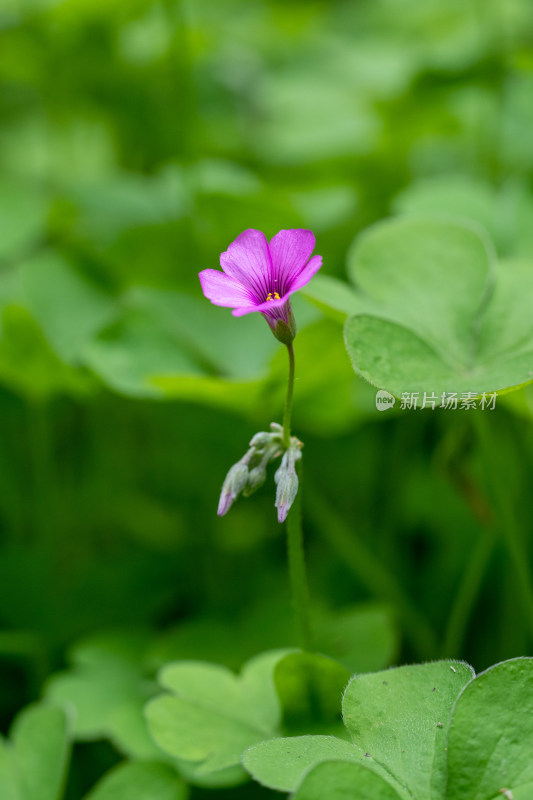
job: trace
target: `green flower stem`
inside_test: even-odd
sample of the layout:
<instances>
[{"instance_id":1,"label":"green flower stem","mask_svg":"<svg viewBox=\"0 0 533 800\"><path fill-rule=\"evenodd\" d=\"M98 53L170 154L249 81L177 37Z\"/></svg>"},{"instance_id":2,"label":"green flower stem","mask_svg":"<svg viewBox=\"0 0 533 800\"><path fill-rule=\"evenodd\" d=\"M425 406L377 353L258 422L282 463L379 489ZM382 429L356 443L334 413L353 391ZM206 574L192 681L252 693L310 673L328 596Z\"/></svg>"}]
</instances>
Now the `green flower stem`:
<instances>
[{"instance_id":1,"label":"green flower stem","mask_svg":"<svg viewBox=\"0 0 533 800\"><path fill-rule=\"evenodd\" d=\"M291 343L286 345L289 359L289 371L287 391L284 410L283 421L283 443L286 448L289 448L291 433L291 419L293 395L295 371L295 361L293 344Z\"/></svg>"},{"instance_id":2,"label":"green flower stem","mask_svg":"<svg viewBox=\"0 0 533 800\"><path fill-rule=\"evenodd\" d=\"M428 621L413 603L396 578L357 535L353 528L348 525L329 503L322 498L319 490L313 489L309 494L310 511L317 524L317 529L330 546L334 547L345 565L369 590L375 597L390 604L402 622L405 635L421 660L435 658L439 652L436 636Z\"/></svg>"},{"instance_id":3,"label":"green flower stem","mask_svg":"<svg viewBox=\"0 0 533 800\"><path fill-rule=\"evenodd\" d=\"M517 588L522 597L523 608L526 618L526 626L533 641L533 586L528 553L524 543L522 533L513 513L513 509L508 494L502 489L502 485L499 479L499 454L493 442L492 433L485 417L486 411L476 411L473 415L473 419L476 426L482 462L485 472L485 480L496 516L495 524L502 534L514 569Z\"/></svg>"},{"instance_id":4,"label":"green flower stem","mask_svg":"<svg viewBox=\"0 0 533 800\"><path fill-rule=\"evenodd\" d=\"M291 589L292 601L300 643L303 650L310 652L312 648L312 635L309 611L309 595L306 571L303 538L301 506L301 462L297 463L296 468L299 475L300 485L298 493L287 518L287 546L289 573Z\"/></svg>"},{"instance_id":5,"label":"green flower stem","mask_svg":"<svg viewBox=\"0 0 533 800\"><path fill-rule=\"evenodd\" d=\"M287 547L289 574L292 602L301 648L306 651L312 651L312 638L309 609L309 594L304 553L301 506L301 479L302 474L301 461L298 461L295 466L299 481L299 490L287 518ZM283 444L285 448L289 448L291 436L291 419L295 371L295 360L293 344L291 342L286 345L289 359L289 370L287 391L283 419Z\"/></svg>"}]
</instances>

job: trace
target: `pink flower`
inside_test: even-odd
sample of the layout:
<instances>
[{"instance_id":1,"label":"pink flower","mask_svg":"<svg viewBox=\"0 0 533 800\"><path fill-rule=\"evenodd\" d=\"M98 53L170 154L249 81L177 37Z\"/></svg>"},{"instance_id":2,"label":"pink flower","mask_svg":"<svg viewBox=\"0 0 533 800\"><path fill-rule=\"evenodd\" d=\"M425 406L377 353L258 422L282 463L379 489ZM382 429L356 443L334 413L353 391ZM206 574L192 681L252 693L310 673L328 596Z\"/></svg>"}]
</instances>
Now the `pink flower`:
<instances>
[{"instance_id":1,"label":"pink flower","mask_svg":"<svg viewBox=\"0 0 533 800\"><path fill-rule=\"evenodd\" d=\"M295 331L289 295L305 286L322 265L322 257L317 255L311 257L315 244L315 237L311 231L300 229L281 230L269 242L261 231L249 229L239 235L219 258L223 272L207 268L198 274L204 295L216 305L233 308L233 315L240 316L253 312L261 312L274 332L287 328L291 331Z\"/></svg>"}]
</instances>

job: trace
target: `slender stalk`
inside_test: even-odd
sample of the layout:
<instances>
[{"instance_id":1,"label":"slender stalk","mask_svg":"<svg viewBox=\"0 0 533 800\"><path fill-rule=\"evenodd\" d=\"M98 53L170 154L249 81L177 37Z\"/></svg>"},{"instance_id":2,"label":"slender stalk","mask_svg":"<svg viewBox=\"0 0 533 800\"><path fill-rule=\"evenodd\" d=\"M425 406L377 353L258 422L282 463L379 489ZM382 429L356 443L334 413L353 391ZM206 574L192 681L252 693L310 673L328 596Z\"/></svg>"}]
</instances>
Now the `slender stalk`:
<instances>
[{"instance_id":1,"label":"slender stalk","mask_svg":"<svg viewBox=\"0 0 533 800\"><path fill-rule=\"evenodd\" d=\"M289 573L291 589L292 601L300 643L303 650L310 651L312 644L312 636L309 612L309 593L306 572L303 538L301 506L301 468L299 463L297 467L300 483L299 491L287 518L287 546Z\"/></svg>"},{"instance_id":2,"label":"slender stalk","mask_svg":"<svg viewBox=\"0 0 533 800\"><path fill-rule=\"evenodd\" d=\"M299 482L299 490L287 517L287 548L289 575L292 603L300 644L303 650L310 651L312 644L312 637L309 610L309 593L307 579L303 538L301 504L301 485L302 477L301 460L295 466ZM295 371L295 361L293 343L286 344L289 360L289 369L287 391L283 419L283 444L286 449L290 446L291 434L291 419Z\"/></svg>"},{"instance_id":3,"label":"slender stalk","mask_svg":"<svg viewBox=\"0 0 533 800\"><path fill-rule=\"evenodd\" d=\"M491 436L491 432L485 419L486 411L476 411L473 416L477 430L482 460L485 471L485 479L497 517L496 525L501 531L515 572L516 584L522 598L523 609L526 617L526 625L531 639L533 639L533 585L531 573L529 566L529 555L524 543L522 533L515 519L508 494L502 489L502 485L498 477L499 455L495 450Z\"/></svg>"},{"instance_id":4,"label":"slender stalk","mask_svg":"<svg viewBox=\"0 0 533 800\"><path fill-rule=\"evenodd\" d=\"M286 345L289 359L289 370L287 392L284 409L283 422L283 443L285 447L289 447L291 432L291 419L293 395L295 371L295 361L293 344L291 343Z\"/></svg>"}]
</instances>

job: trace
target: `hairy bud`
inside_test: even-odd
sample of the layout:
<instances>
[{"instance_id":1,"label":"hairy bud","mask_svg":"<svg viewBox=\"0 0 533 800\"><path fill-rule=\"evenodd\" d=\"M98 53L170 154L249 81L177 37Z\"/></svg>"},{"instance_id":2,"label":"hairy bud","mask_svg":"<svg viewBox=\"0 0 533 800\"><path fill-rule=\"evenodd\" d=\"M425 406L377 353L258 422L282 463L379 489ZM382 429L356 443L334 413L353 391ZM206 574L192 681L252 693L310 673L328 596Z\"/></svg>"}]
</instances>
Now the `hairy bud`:
<instances>
[{"instance_id":1,"label":"hairy bud","mask_svg":"<svg viewBox=\"0 0 533 800\"><path fill-rule=\"evenodd\" d=\"M275 475L275 481L277 485L276 498L275 505L278 510L278 520L280 523L284 522L293 503L297 495L299 483L295 468L295 462L301 458L301 443L293 438L291 445L283 455L282 462Z\"/></svg>"},{"instance_id":2,"label":"hairy bud","mask_svg":"<svg viewBox=\"0 0 533 800\"><path fill-rule=\"evenodd\" d=\"M280 468L277 473L278 477L275 506L278 508L278 520L280 523L284 522L295 499L298 491L298 478L294 469L293 470Z\"/></svg>"},{"instance_id":3,"label":"hairy bud","mask_svg":"<svg viewBox=\"0 0 533 800\"><path fill-rule=\"evenodd\" d=\"M249 472L246 464L243 459L231 467L227 474L222 487L217 514L221 516L225 515L237 497L239 496L246 486Z\"/></svg>"}]
</instances>

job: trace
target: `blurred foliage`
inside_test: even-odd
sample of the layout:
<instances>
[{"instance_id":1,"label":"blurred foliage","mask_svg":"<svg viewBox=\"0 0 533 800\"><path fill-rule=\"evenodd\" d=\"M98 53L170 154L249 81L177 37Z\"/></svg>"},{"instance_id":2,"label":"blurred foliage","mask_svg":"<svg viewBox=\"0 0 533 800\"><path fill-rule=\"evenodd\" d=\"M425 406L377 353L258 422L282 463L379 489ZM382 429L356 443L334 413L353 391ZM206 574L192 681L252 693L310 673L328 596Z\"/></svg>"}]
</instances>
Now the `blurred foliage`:
<instances>
[{"instance_id":1,"label":"blurred foliage","mask_svg":"<svg viewBox=\"0 0 533 800\"><path fill-rule=\"evenodd\" d=\"M305 530L321 648L352 670L378 669L389 663L442 656L466 658L478 670L498 660L531 652L533 632L498 525L496 505L506 505L531 564L530 509L533 451L531 390L525 387L491 413L489 447L466 412L377 414L373 389L354 374L341 337L348 300L329 280L345 277L346 256L356 233L396 212L459 214L486 228L500 256L527 264L533 257L533 19L530 0L256 0L4 0L0 5L0 528L0 715L5 732L19 707L39 698L45 681L68 664L64 651L80 638L108 628L117 653L105 649L90 663L76 650L74 675L50 679L48 692L90 684L85 701L106 704L107 691L125 697L126 719L111 709L98 731L80 716L78 733L92 743L75 744L66 798L81 798L118 759L152 746L130 717L155 690L155 669L172 658L200 658L237 668L260 649L293 645L283 535L275 520L271 483L221 521L214 516L222 477L255 431L282 415L286 358L260 317L235 318L203 299L197 277L243 229L312 228L325 263L322 272L294 305L299 328L294 429L305 442ZM93 796L128 790L130 777L118 769ZM250 785L219 792L234 800L270 796L269 790ZM137 641L131 662L119 643ZM163 783L169 780L162 763L152 768ZM120 737L124 730L140 738L126 744Z\"/></svg>"}]
</instances>

